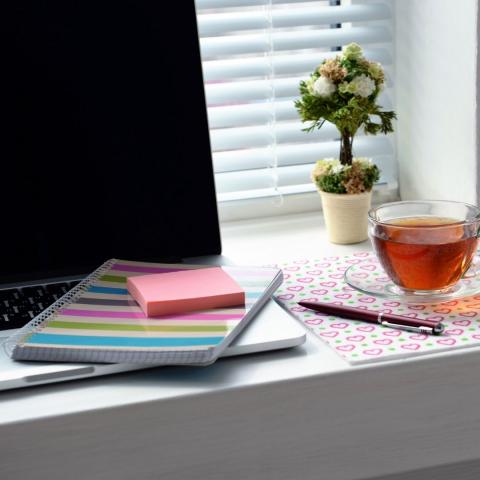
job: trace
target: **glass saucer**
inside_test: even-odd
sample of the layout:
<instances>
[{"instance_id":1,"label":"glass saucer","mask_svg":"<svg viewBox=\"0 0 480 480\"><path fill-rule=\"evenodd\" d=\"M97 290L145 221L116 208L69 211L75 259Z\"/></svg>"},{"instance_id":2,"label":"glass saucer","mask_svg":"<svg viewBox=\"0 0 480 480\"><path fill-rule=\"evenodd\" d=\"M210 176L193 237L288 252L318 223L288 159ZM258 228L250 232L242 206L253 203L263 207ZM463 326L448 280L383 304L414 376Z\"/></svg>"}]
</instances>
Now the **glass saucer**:
<instances>
[{"instance_id":1,"label":"glass saucer","mask_svg":"<svg viewBox=\"0 0 480 480\"><path fill-rule=\"evenodd\" d=\"M480 257L477 255L474 259L470 268L459 282L445 291L437 293L411 293L403 291L393 283L380 264L376 256L373 254L358 262L350 266L344 273L344 279L347 284L360 292L380 297L394 299L403 303L420 304L436 304L449 301L455 299L467 297L480 293Z\"/></svg>"}]
</instances>

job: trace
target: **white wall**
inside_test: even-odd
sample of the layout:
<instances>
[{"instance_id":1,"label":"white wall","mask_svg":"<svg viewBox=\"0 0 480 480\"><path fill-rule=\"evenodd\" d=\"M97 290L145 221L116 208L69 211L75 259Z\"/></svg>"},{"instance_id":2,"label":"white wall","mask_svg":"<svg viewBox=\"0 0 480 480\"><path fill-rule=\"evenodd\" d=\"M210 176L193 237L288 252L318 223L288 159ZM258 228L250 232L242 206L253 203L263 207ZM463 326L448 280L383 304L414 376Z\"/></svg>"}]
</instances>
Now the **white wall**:
<instances>
[{"instance_id":1,"label":"white wall","mask_svg":"<svg viewBox=\"0 0 480 480\"><path fill-rule=\"evenodd\" d=\"M397 66L396 64L397 146L401 199L446 199L477 203L476 188L477 171L476 164L476 104L477 0L395 0Z\"/></svg>"}]
</instances>

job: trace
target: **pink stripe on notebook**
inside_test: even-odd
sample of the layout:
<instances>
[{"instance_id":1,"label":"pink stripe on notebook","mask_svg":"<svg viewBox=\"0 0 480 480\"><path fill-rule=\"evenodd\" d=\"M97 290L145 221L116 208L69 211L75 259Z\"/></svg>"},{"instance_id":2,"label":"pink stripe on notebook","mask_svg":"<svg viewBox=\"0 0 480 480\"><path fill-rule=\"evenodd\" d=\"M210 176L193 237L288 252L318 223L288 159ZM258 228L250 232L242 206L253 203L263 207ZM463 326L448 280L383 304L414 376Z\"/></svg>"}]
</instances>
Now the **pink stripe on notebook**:
<instances>
[{"instance_id":1,"label":"pink stripe on notebook","mask_svg":"<svg viewBox=\"0 0 480 480\"><path fill-rule=\"evenodd\" d=\"M181 271L188 270L188 268L180 269L181 268L159 267L155 267L132 265L118 263L112 266L109 270L129 272L146 273L168 273Z\"/></svg>"}]
</instances>

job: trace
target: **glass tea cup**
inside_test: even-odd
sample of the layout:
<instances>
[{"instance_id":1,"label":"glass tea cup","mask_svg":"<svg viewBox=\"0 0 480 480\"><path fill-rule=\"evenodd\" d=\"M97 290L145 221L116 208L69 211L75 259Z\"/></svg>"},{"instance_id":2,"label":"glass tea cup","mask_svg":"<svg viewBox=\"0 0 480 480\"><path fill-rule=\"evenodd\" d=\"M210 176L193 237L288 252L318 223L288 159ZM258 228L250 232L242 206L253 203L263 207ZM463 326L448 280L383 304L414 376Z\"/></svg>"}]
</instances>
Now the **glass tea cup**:
<instances>
[{"instance_id":1,"label":"glass tea cup","mask_svg":"<svg viewBox=\"0 0 480 480\"><path fill-rule=\"evenodd\" d=\"M384 204L369 211L369 235L376 255L383 268L394 284L402 291L409 294L428 295L442 294L448 291L463 277L469 268L476 253L480 223L480 209L473 205L450 201L405 201Z\"/></svg>"}]
</instances>

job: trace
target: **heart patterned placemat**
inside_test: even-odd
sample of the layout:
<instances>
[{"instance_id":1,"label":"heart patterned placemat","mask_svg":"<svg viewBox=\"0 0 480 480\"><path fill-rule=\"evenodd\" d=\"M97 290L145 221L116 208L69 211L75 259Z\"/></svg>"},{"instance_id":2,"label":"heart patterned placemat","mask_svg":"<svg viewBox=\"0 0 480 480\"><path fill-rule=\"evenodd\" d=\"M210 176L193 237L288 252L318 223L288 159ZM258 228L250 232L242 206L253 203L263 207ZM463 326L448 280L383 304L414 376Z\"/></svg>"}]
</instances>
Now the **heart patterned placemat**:
<instances>
[{"instance_id":1,"label":"heart patterned placemat","mask_svg":"<svg viewBox=\"0 0 480 480\"><path fill-rule=\"evenodd\" d=\"M366 252L359 252L342 257L332 256L317 260L298 260L290 263L277 265L284 272L284 282L275 295L276 299L309 329L350 363L357 364L387 360L480 345L480 294L435 305L411 305L385 298L381 298L361 293L346 284L343 279L345 270L351 265L359 263L372 253ZM317 313L299 306L297 302L302 300L324 302L408 316L414 318L425 318L443 323L445 327L444 334L437 336L414 333L373 324Z\"/></svg>"}]
</instances>

